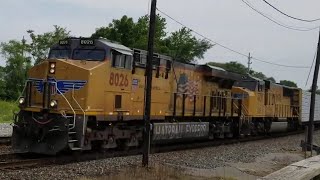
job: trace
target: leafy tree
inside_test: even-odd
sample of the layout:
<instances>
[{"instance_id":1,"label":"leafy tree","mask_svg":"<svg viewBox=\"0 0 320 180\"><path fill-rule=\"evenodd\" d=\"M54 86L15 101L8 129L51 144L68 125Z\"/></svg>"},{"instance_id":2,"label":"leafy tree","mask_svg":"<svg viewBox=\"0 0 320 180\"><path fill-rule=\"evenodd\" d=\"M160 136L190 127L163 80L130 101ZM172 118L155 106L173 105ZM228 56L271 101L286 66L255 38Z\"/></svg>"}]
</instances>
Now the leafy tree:
<instances>
[{"instance_id":1,"label":"leafy tree","mask_svg":"<svg viewBox=\"0 0 320 180\"><path fill-rule=\"evenodd\" d=\"M268 80L273 83L276 83L276 80L272 77L270 77L265 80Z\"/></svg>"},{"instance_id":2,"label":"leafy tree","mask_svg":"<svg viewBox=\"0 0 320 180\"><path fill-rule=\"evenodd\" d=\"M320 88L319 90L317 85L316 90L316 94L320 95ZM312 85L309 90L308 91L308 92L312 92Z\"/></svg>"},{"instance_id":3,"label":"leafy tree","mask_svg":"<svg viewBox=\"0 0 320 180\"><path fill-rule=\"evenodd\" d=\"M55 44L60 40L65 38L69 36L70 32L65 29L67 28L63 28L56 25L54 25L54 30L50 32L42 33L44 34L37 34L32 30L28 30L27 32L29 35L31 39L31 43L27 44L27 50L31 55L31 56L35 63L36 64L40 63L42 60L46 59L47 56L49 52L50 47Z\"/></svg>"},{"instance_id":4,"label":"leafy tree","mask_svg":"<svg viewBox=\"0 0 320 180\"><path fill-rule=\"evenodd\" d=\"M5 68L1 66L0 67L0 99L6 99L5 86L5 73L6 75L5 71Z\"/></svg>"},{"instance_id":5,"label":"leafy tree","mask_svg":"<svg viewBox=\"0 0 320 180\"><path fill-rule=\"evenodd\" d=\"M135 33L139 36L136 41L132 47L147 50L148 40L149 25L149 21L150 17L147 15L140 17L137 22L136 25ZM166 19L161 17L159 14L156 16L156 20L155 35L154 46L155 52L162 53L164 53L168 51L167 47L164 41L164 37L165 38L167 34L166 29Z\"/></svg>"},{"instance_id":6,"label":"leafy tree","mask_svg":"<svg viewBox=\"0 0 320 180\"><path fill-rule=\"evenodd\" d=\"M219 67L225 69L227 71L237 73L239 74L246 75L248 71L247 72L247 67L246 67L242 64L235 61L230 61L232 62L223 63L211 62L207 63L210 65Z\"/></svg>"},{"instance_id":7,"label":"leafy tree","mask_svg":"<svg viewBox=\"0 0 320 180\"><path fill-rule=\"evenodd\" d=\"M6 67L0 69L0 98L5 99L17 99L24 86L24 83L27 77L27 72L32 64L32 60L37 64L39 63L47 57L50 47L54 44L58 42L58 40L66 38L70 33L64 28L55 25L53 31L40 34L35 34L33 30L29 30L27 31L30 37L31 41L30 43L23 39L22 41L12 40L0 44L0 51L6 60Z\"/></svg>"},{"instance_id":8,"label":"leafy tree","mask_svg":"<svg viewBox=\"0 0 320 180\"><path fill-rule=\"evenodd\" d=\"M287 80L280 80L280 84L283 85L291 87L297 87L297 84L295 82Z\"/></svg>"},{"instance_id":9,"label":"leafy tree","mask_svg":"<svg viewBox=\"0 0 320 180\"><path fill-rule=\"evenodd\" d=\"M269 78L265 76L267 75L265 75L261 72L257 72L253 71L251 75L255 77L263 80L267 79Z\"/></svg>"},{"instance_id":10,"label":"leafy tree","mask_svg":"<svg viewBox=\"0 0 320 180\"><path fill-rule=\"evenodd\" d=\"M0 46L1 52L6 59L6 67L3 69L2 67L3 73L1 78L5 81L4 82L1 86L5 86L4 92L1 93L5 93L5 99L14 99L18 98L19 94L22 90L23 89L25 80L27 76L27 72L31 66L31 58L30 56L26 56L26 51L28 47L25 43L25 41L21 41L11 40L9 42L5 43L1 43Z\"/></svg>"},{"instance_id":11,"label":"leafy tree","mask_svg":"<svg viewBox=\"0 0 320 180\"><path fill-rule=\"evenodd\" d=\"M94 38L102 37L115 41L120 42L125 45L128 46L132 45L134 43L136 34L135 36L134 32L135 24L132 18L128 18L127 16L123 16L120 20L113 19L112 23L110 23L108 27L102 27L96 30L96 32L91 36Z\"/></svg>"},{"instance_id":12,"label":"leafy tree","mask_svg":"<svg viewBox=\"0 0 320 180\"><path fill-rule=\"evenodd\" d=\"M227 71L236 73L244 75L246 75L248 74L248 70L247 67L242 64L235 61L230 61L232 62L223 63L211 62L207 63L210 65L219 67L225 69ZM276 82L274 78L272 77L268 77L261 72L257 72L253 70L250 70L250 75L252 75L254 77L264 80L268 80L275 83Z\"/></svg>"},{"instance_id":13,"label":"leafy tree","mask_svg":"<svg viewBox=\"0 0 320 180\"><path fill-rule=\"evenodd\" d=\"M92 34L91 38L105 38L114 41L118 42L128 47L142 49L146 50L148 42L149 21L149 17L148 15L140 17L137 22L134 22L133 19L125 15L120 20L115 19L106 27L101 27L97 29L95 33ZM166 30L166 22L165 18L161 18L158 14L156 22L155 43L155 50L161 51L163 44L163 40L166 35L165 28Z\"/></svg>"},{"instance_id":14,"label":"leafy tree","mask_svg":"<svg viewBox=\"0 0 320 180\"><path fill-rule=\"evenodd\" d=\"M175 57L174 58L183 62L191 62L195 58L203 58L204 52L213 46L207 41L205 40L199 40L192 36L191 31L185 28L183 28L178 31L174 32L168 37L166 31L166 19L157 14L154 47L155 45L155 52ZM120 20L115 19L106 27L100 27L92 34L92 38L106 38L110 40L118 42L128 47L142 49L147 50L148 39L149 21L149 16L147 15L139 18L137 22L134 22L133 19L127 16L123 16Z\"/></svg>"},{"instance_id":15,"label":"leafy tree","mask_svg":"<svg viewBox=\"0 0 320 180\"><path fill-rule=\"evenodd\" d=\"M166 40L168 49L169 49L169 55L175 59L184 62L188 62L192 61L195 57L199 58L203 58L204 53L213 46L209 41L202 39L204 40L199 40L192 36L191 31L191 30L184 27L183 28L177 31L172 33Z\"/></svg>"}]
</instances>

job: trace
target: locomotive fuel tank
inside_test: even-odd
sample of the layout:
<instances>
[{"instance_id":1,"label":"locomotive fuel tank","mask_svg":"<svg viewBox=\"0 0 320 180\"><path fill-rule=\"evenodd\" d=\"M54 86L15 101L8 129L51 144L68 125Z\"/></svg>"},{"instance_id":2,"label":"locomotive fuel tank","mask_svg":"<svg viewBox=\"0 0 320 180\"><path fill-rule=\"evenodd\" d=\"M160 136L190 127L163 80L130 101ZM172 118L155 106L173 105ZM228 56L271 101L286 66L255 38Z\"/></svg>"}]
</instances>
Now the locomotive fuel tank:
<instances>
[{"instance_id":1,"label":"locomotive fuel tank","mask_svg":"<svg viewBox=\"0 0 320 180\"><path fill-rule=\"evenodd\" d=\"M288 122L272 122L271 127L269 131L270 133L281 132L286 132L288 129Z\"/></svg>"}]
</instances>

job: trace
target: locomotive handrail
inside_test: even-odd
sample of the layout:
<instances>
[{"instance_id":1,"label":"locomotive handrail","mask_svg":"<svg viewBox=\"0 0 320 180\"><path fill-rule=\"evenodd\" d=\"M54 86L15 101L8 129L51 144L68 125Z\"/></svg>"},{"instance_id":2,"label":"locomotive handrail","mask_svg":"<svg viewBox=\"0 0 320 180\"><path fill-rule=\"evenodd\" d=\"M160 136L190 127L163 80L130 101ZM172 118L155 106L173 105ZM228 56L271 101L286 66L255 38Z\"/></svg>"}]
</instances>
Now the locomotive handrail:
<instances>
[{"instance_id":1,"label":"locomotive handrail","mask_svg":"<svg viewBox=\"0 0 320 180\"><path fill-rule=\"evenodd\" d=\"M245 105L242 104L242 108L245 112L246 116L247 115L249 114L248 110Z\"/></svg>"},{"instance_id":2,"label":"locomotive handrail","mask_svg":"<svg viewBox=\"0 0 320 180\"><path fill-rule=\"evenodd\" d=\"M243 104L241 104L241 108L242 106L241 111L241 115L240 115L242 120L245 121L250 120L248 119L252 116L247 115L249 114L247 110ZM237 109L239 109L238 105L234 102L233 105L236 106ZM244 111L246 112L243 112Z\"/></svg>"},{"instance_id":3,"label":"locomotive handrail","mask_svg":"<svg viewBox=\"0 0 320 180\"><path fill-rule=\"evenodd\" d=\"M14 102L18 102L20 98L24 93L27 86L28 81L29 82L32 82L32 80L26 80L25 83L24 87L20 95L16 101Z\"/></svg>"},{"instance_id":4,"label":"locomotive handrail","mask_svg":"<svg viewBox=\"0 0 320 180\"><path fill-rule=\"evenodd\" d=\"M72 117L74 117L73 122L73 126L70 128L68 129L74 129L75 127L76 117L76 113L69 101L67 99L59 89L57 85L57 82L50 82L54 84L55 84L56 89L59 93L59 94L63 95L62 96L66 101L70 107L73 112L74 116Z\"/></svg>"},{"instance_id":5,"label":"locomotive handrail","mask_svg":"<svg viewBox=\"0 0 320 180\"><path fill-rule=\"evenodd\" d=\"M75 84L73 84L72 99L73 97L73 99L79 107L83 113L83 136L85 133L85 116L86 118L85 112L76 99L75 100L74 94L74 90Z\"/></svg>"}]
</instances>

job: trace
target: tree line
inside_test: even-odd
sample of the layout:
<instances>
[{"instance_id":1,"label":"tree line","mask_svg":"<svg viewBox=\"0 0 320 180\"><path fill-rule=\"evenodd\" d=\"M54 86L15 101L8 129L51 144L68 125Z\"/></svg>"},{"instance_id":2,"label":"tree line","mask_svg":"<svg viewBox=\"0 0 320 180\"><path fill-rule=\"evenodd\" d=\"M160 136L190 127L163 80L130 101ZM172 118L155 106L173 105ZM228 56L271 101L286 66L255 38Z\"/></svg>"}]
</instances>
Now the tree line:
<instances>
[{"instance_id":1,"label":"tree line","mask_svg":"<svg viewBox=\"0 0 320 180\"><path fill-rule=\"evenodd\" d=\"M60 40L71 36L71 32L60 26L54 25L52 31L40 34L36 34L34 30L27 30L28 37L21 40L11 40L0 43L0 52L6 63L4 67L0 66L0 99L5 100L14 100L18 98L24 86L28 71L33 65L37 64L46 59L49 52L49 48ZM197 63L197 60L203 59L206 51L215 45L205 39L199 39L192 35L192 31L185 27L173 32L167 32L166 25L166 19L157 14L155 41L155 52L167 55L178 61L189 63ZM105 38L122 44L128 47L147 50L149 17L146 14L135 21L131 17L125 16L119 19L115 19L107 25L96 29L91 36L93 38ZM224 68L228 71L242 74L246 74L247 70L245 66L236 62L232 61L227 63L221 63L211 62L208 64ZM257 72L252 70L249 74L261 79L267 79L275 83L275 78L266 76L261 72ZM282 84L296 87L296 83L289 81L280 81Z\"/></svg>"}]
</instances>

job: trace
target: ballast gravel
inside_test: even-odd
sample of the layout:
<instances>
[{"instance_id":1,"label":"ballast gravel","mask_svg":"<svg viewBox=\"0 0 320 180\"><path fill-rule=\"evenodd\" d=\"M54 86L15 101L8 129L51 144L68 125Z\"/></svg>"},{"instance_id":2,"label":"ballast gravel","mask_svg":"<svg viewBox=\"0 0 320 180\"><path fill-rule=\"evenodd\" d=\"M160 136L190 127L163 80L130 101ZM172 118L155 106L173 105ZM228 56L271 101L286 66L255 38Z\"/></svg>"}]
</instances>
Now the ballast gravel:
<instances>
[{"instance_id":1,"label":"ballast gravel","mask_svg":"<svg viewBox=\"0 0 320 180\"><path fill-rule=\"evenodd\" d=\"M0 154L8 154L12 153L12 150L11 146L3 145L2 147L0 144Z\"/></svg>"},{"instance_id":2,"label":"ballast gravel","mask_svg":"<svg viewBox=\"0 0 320 180\"><path fill-rule=\"evenodd\" d=\"M224 145L216 147L197 149L155 154L151 155L150 162L158 164L168 164L176 166L195 168L210 169L223 166L228 166L228 163L234 163L241 162L246 163L255 161L256 158L271 153L291 152L296 153L301 153L300 141L304 139L304 134L296 135L274 139L270 139L251 142L241 143L230 145ZM0 171L0 179L24 179L28 180L35 179L81 179L93 177L107 176L108 175L129 166L140 166L142 156L130 156L128 157L121 157L77 163L65 165L46 167L32 169L9 171ZM320 144L320 131L315 133L315 143Z\"/></svg>"}]
</instances>

